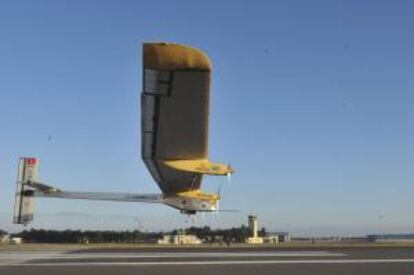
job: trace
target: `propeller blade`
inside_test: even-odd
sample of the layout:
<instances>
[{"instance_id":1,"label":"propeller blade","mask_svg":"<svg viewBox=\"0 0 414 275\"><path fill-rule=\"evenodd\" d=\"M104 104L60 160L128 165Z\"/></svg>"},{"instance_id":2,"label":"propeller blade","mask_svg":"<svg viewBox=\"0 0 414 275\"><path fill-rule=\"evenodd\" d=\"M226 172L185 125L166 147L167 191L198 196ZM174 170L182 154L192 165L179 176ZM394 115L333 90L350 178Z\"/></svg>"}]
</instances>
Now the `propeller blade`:
<instances>
[{"instance_id":1,"label":"propeller blade","mask_svg":"<svg viewBox=\"0 0 414 275\"><path fill-rule=\"evenodd\" d=\"M231 178L232 174L230 173L228 173L227 176L228 183L231 184Z\"/></svg>"}]
</instances>

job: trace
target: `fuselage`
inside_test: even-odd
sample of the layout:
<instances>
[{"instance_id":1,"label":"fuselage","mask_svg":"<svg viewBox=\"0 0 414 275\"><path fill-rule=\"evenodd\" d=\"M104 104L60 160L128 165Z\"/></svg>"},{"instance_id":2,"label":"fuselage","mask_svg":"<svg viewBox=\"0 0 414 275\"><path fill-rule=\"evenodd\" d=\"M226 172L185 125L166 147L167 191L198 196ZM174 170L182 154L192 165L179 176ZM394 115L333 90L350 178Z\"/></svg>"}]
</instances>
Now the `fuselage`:
<instances>
[{"instance_id":1,"label":"fuselage","mask_svg":"<svg viewBox=\"0 0 414 275\"><path fill-rule=\"evenodd\" d=\"M194 214L199 211L210 212L218 210L218 203L221 197L217 194L209 193L197 189L173 194L168 194L164 196L164 204L168 205L174 208L181 210L182 213L187 214Z\"/></svg>"}]
</instances>

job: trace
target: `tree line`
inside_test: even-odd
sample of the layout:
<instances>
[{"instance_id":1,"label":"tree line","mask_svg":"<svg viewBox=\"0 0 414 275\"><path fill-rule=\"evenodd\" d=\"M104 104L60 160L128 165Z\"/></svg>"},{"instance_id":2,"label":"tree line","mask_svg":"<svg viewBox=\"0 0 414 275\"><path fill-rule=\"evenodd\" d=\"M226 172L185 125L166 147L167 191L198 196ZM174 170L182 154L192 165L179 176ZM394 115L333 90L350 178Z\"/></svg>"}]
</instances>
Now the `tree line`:
<instances>
[{"instance_id":1,"label":"tree line","mask_svg":"<svg viewBox=\"0 0 414 275\"><path fill-rule=\"evenodd\" d=\"M208 243L220 242L233 243L243 243L251 234L249 228L244 225L240 227L235 227L227 229L212 229L208 226L200 227L190 227L186 229L178 229L167 232L143 232L138 230L128 231L95 231L89 230L85 231L79 230L56 230L34 229L26 230L13 234L13 237L21 237L25 242L32 243L148 243L155 242L166 234L188 234L195 235L200 239ZM259 232L259 236L265 236L267 231L263 227Z\"/></svg>"},{"instance_id":2,"label":"tree line","mask_svg":"<svg viewBox=\"0 0 414 275\"><path fill-rule=\"evenodd\" d=\"M31 243L145 243L154 241L162 237L162 233L149 232L149 233L136 230L132 231L94 231L90 230L86 231L76 230L65 230L61 231L55 230L32 229L30 230L25 230L19 233L13 234L13 236L20 237L26 242Z\"/></svg>"}]
</instances>

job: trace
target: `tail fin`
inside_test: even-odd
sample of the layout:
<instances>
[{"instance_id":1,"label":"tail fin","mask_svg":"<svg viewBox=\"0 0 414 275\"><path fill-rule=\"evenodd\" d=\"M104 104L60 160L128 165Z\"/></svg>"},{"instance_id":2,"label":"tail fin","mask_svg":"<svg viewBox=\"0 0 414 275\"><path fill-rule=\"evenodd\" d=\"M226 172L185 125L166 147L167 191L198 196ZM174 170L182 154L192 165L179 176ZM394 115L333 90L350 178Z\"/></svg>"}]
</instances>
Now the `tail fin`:
<instances>
[{"instance_id":1,"label":"tail fin","mask_svg":"<svg viewBox=\"0 0 414 275\"><path fill-rule=\"evenodd\" d=\"M31 158L23 157L25 158L20 158L19 162L17 182L17 187L15 197L14 215L13 222L16 224L22 224L26 225L32 222L33 218L34 210L34 198L33 193L35 189L28 184L33 181L37 181L38 173L38 168L39 160L35 158Z\"/></svg>"}]
</instances>

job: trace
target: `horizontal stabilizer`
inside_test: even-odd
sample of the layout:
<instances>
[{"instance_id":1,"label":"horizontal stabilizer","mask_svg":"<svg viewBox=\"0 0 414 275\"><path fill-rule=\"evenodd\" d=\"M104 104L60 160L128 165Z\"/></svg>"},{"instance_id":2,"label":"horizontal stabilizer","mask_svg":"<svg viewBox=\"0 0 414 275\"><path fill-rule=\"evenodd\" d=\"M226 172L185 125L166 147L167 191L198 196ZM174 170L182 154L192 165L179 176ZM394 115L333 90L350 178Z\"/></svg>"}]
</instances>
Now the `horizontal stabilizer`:
<instances>
[{"instance_id":1,"label":"horizontal stabilizer","mask_svg":"<svg viewBox=\"0 0 414 275\"><path fill-rule=\"evenodd\" d=\"M163 161L164 164L170 167L178 170L196 173L202 174L215 175L225 175L229 174L234 173L233 169L228 165L220 163L213 163L206 159L196 159L194 160L173 160Z\"/></svg>"},{"instance_id":2,"label":"horizontal stabilizer","mask_svg":"<svg viewBox=\"0 0 414 275\"><path fill-rule=\"evenodd\" d=\"M44 192L57 192L61 191L60 189L44 184L39 182L33 181L29 181L25 184L30 187L36 190L38 190Z\"/></svg>"},{"instance_id":3,"label":"horizontal stabilizer","mask_svg":"<svg viewBox=\"0 0 414 275\"><path fill-rule=\"evenodd\" d=\"M34 195L33 197L34 188L26 183L28 182L37 180L38 172L38 165L39 161L35 158L20 158L18 167L17 186L15 196L15 201L13 223L26 225L31 223L33 221L34 213Z\"/></svg>"}]
</instances>

